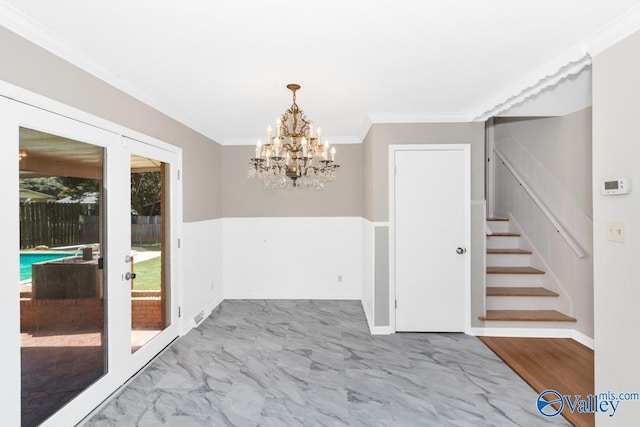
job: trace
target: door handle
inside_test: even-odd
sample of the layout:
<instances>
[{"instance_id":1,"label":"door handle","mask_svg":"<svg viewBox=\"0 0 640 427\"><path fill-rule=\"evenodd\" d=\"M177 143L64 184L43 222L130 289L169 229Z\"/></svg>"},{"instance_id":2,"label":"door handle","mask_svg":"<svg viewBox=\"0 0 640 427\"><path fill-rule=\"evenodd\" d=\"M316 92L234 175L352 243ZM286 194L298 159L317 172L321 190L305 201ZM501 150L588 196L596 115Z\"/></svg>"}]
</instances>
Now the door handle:
<instances>
[{"instance_id":1,"label":"door handle","mask_svg":"<svg viewBox=\"0 0 640 427\"><path fill-rule=\"evenodd\" d=\"M124 274L125 280L132 280L136 278L136 274L134 273L128 272Z\"/></svg>"},{"instance_id":2,"label":"door handle","mask_svg":"<svg viewBox=\"0 0 640 427\"><path fill-rule=\"evenodd\" d=\"M466 253L466 248L460 247L459 246L456 250L457 255L458 254L462 254Z\"/></svg>"}]
</instances>

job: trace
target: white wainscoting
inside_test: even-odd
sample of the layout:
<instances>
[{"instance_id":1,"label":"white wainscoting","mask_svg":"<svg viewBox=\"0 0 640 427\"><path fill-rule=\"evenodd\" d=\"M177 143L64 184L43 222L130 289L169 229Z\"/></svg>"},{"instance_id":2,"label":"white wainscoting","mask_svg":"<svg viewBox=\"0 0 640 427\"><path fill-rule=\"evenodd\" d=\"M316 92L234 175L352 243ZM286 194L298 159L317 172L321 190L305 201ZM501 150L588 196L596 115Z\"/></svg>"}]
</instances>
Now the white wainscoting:
<instances>
[{"instance_id":1,"label":"white wainscoting","mask_svg":"<svg viewBox=\"0 0 640 427\"><path fill-rule=\"evenodd\" d=\"M223 299L223 219L183 223L183 236L181 240L181 247L183 251L183 279L182 302L182 335L196 325L195 317L201 314L206 318L211 312Z\"/></svg>"},{"instance_id":2,"label":"white wainscoting","mask_svg":"<svg viewBox=\"0 0 640 427\"><path fill-rule=\"evenodd\" d=\"M363 255L362 217L265 217L261 218L224 218L223 223L223 267L224 299L362 299Z\"/></svg>"}]
</instances>

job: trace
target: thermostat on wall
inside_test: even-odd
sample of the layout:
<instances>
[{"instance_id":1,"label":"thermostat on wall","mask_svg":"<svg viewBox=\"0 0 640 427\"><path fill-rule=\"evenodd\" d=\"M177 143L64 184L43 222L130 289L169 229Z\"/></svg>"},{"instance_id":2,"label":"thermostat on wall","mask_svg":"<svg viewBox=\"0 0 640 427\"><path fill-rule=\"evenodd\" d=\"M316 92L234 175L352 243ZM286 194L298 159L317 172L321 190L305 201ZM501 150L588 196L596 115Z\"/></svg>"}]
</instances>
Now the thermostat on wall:
<instances>
[{"instance_id":1,"label":"thermostat on wall","mask_svg":"<svg viewBox=\"0 0 640 427\"><path fill-rule=\"evenodd\" d=\"M602 195L613 195L626 194L630 192L630 188L631 186L630 182L630 178L617 178L619 179L606 180L602 183L601 190Z\"/></svg>"}]
</instances>

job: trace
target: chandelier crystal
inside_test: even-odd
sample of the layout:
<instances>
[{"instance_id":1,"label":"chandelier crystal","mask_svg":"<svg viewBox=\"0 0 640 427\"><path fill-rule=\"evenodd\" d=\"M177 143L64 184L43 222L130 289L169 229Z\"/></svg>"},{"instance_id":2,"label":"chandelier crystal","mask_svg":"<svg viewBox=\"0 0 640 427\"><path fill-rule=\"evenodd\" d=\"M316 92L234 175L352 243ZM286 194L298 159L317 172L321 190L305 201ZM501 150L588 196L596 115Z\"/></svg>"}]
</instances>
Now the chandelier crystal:
<instances>
[{"instance_id":1,"label":"chandelier crystal","mask_svg":"<svg viewBox=\"0 0 640 427\"><path fill-rule=\"evenodd\" d=\"M308 120L303 112L296 103L296 91L300 89L300 84L290 84L286 87L293 92L293 104L276 120L275 135L270 125L267 130L267 139L265 145L259 139L255 148L255 157L251 158L249 163L248 178L256 178L262 181L265 188L274 190L295 188L323 190L327 183L336 181L339 165L335 163L336 148L329 145L328 141L321 142L322 131L319 126L314 130L312 121Z\"/></svg>"}]
</instances>

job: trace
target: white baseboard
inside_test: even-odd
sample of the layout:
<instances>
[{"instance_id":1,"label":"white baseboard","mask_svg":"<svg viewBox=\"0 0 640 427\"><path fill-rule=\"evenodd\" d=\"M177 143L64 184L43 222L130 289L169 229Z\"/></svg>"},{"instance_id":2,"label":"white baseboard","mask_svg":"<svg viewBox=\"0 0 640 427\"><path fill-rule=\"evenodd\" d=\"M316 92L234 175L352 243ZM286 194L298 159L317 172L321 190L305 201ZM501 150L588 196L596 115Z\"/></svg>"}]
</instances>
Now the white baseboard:
<instances>
[{"instance_id":1,"label":"white baseboard","mask_svg":"<svg viewBox=\"0 0 640 427\"><path fill-rule=\"evenodd\" d=\"M371 334L374 335L388 335L393 334L396 332L390 327L392 326L374 326L371 328Z\"/></svg>"},{"instance_id":2,"label":"white baseboard","mask_svg":"<svg viewBox=\"0 0 640 427\"><path fill-rule=\"evenodd\" d=\"M512 328L486 328L479 327L475 328L471 328L468 333L469 335L478 336L501 337L543 338L571 338L591 349L594 349L594 340L581 333L571 329L556 329Z\"/></svg>"},{"instance_id":3,"label":"white baseboard","mask_svg":"<svg viewBox=\"0 0 640 427\"><path fill-rule=\"evenodd\" d=\"M373 318L364 301L362 301L362 305L365 315L366 320L372 335L389 335L395 333L390 326L375 326Z\"/></svg>"},{"instance_id":4,"label":"white baseboard","mask_svg":"<svg viewBox=\"0 0 640 427\"><path fill-rule=\"evenodd\" d=\"M373 322L372 314L362 299L361 302L367 323L371 332L372 334L374 325Z\"/></svg>"},{"instance_id":5,"label":"white baseboard","mask_svg":"<svg viewBox=\"0 0 640 427\"><path fill-rule=\"evenodd\" d=\"M572 338L576 341L593 350L595 349L595 344L594 339L587 336L577 331L573 330L573 334Z\"/></svg>"}]
</instances>

